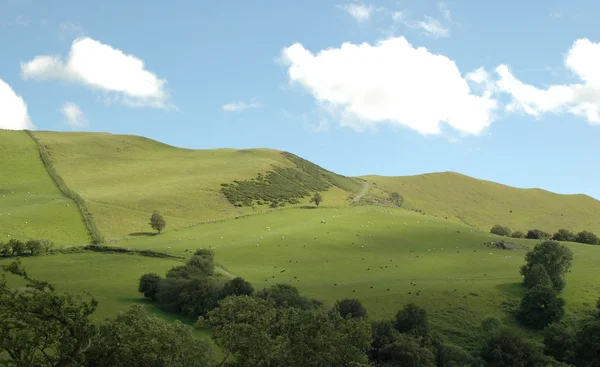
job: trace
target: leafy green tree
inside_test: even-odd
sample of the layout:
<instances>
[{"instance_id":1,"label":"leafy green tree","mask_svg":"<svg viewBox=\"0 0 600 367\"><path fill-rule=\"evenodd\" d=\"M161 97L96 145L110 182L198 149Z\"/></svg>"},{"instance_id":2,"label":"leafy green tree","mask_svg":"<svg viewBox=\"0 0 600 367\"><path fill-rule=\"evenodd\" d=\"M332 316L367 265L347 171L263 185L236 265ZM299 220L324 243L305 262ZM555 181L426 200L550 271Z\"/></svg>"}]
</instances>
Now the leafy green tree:
<instances>
[{"instance_id":1,"label":"leafy green tree","mask_svg":"<svg viewBox=\"0 0 600 367\"><path fill-rule=\"evenodd\" d=\"M36 255L43 251L43 246L40 240L30 240L25 243L25 246L29 252L33 255Z\"/></svg>"},{"instance_id":2,"label":"leafy green tree","mask_svg":"<svg viewBox=\"0 0 600 367\"><path fill-rule=\"evenodd\" d=\"M481 350L481 357L489 367L536 367L541 366L541 353L531 344L526 341L523 337L508 329L502 329L485 342Z\"/></svg>"},{"instance_id":3,"label":"leafy green tree","mask_svg":"<svg viewBox=\"0 0 600 367\"><path fill-rule=\"evenodd\" d=\"M541 329L554 322L558 322L564 314L564 300L556 295L556 292L550 286L538 285L529 290L523 298L516 318L524 325L536 329Z\"/></svg>"},{"instance_id":4,"label":"leafy green tree","mask_svg":"<svg viewBox=\"0 0 600 367\"><path fill-rule=\"evenodd\" d=\"M42 242L41 243L45 252L49 252L54 246L54 244L52 241L45 239L40 241Z\"/></svg>"},{"instance_id":5,"label":"leafy green tree","mask_svg":"<svg viewBox=\"0 0 600 367\"><path fill-rule=\"evenodd\" d=\"M563 241L574 242L576 239L576 235L572 232L566 229L560 229L552 236L552 240L559 241Z\"/></svg>"},{"instance_id":6,"label":"leafy green tree","mask_svg":"<svg viewBox=\"0 0 600 367\"><path fill-rule=\"evenodd\" d=\"M138 291L144 294L144 297L154 300L156 299L156 293L158 292L159 284L162 278L158 274L152 273L149 273L142 275L139 282Z\"/></svg>"},{"instance_id":7,"label":"leafy green tree","mask_svg":"<svg viewBox=\"0 0 600 367\"><path fill-rule=\"evenodd\" d=\"M203 315L217 306L221 293L221 288L213 278L193 278L183 287L179 296L179 300L181 312L187 315L194 316L198 316Z\"/></svg>"},{"instance_id":8,"label":"leafy green tree","mask_svg":"<svg viewBox=\"0 0 600 367\"><path fill-rule=\"evenodd\" d=\"M342 318L348 318L346 317L354 318L367 317L367 311L362 304L358 299L352 299L346 298L341 300L336 301L334 308L339 313Z\"/></svg>"},{"instance_id":9,"label":"leafy green tree","mask_svg":"<svg viewBox=\"0 0 600 367\"><path fill-rule=\"evenodd\" d=\"M491 228L490 233L502 236L510 236L512 232L511 231L508 227L497 224Z\"/></svg>"},{"instance_id":10,"label":"leafy green tree","mask_svg":"<svg viewBox=\"0 0 600 367\"><path fill-rule=\"evenodd\" d=\"M385 345L380 351L381 360L385 361L385 366L412 367L432 367L436 366L435 354L428 348L424 347L421 342L420 338L414 335L406 334L399 334L396 341L390 344Z\"/></svg>"},{"instance_id":11,"label":"leafy green tree","mask_svg":"<svg viewBox=\"0 0 600 367\"><path fill-rule=\"evenodd\" d=\"M429 325L426 311L413 303L408 303L402 310L398 311L395 317L395 322L394 326L397 331L401 333L408 333L417 336L425 336L429 335Z\"/></svg>"},{"instance_id":12,"label":"leafy green tree","mask_svg":"<svg viewBox=\"0 0 600 367\"><path fill-rule=\"evenodd\" d=\"M253 294L254 290L253 286L242 278L241 277L237 277L227 282L223 287L221 297L224 298L230 296L237 296L248 295L248 296Z\"/></svg>"},{"instance_id":13,"label":"leafy green tree","mask_svg":"<svg viewBox=\"0 0 600 367\"><path fill-rule=\"evenodd\" d=\"M436 345L436 365L439 367L453 367L476 366L481 364L475 357L460 347L452 344L446 343L442 343L438 342Z\"/></svg>"},{"instance_id":14,"label":"leafy green tree","mask_svg":"<svg viewBox=\"0 0 600 367\"><path fill-rule=\"evenodd\" d=\"M524 238L526 237L525 233L519 230L515 230L511 235L512 238Z\"/></svg>"},{"instance_id":15,"label":"leafy green tree","mask_svg":"<svg viewBox=\"0 0 600 367\"><path fill-rule=\"evenodd\" d=\"M544 353L553 357L558 361L571 364L575 361L575 351L577 343L575 334L568 326L557 323L553 323L544 330Z\"/></svg>"},{"instance_id":16,"label":"leafy green tree","mask_svg":"<svg viewBox=\"0 0 600 367\"><path fill-rule=\"evenodd\" d=\"M176 278L166 278L159 281L158 289L155 296L159 307L170 312L178 313L181 312L181 303L180 296L189 280Z\"/></svg>"},{"instance_id":17,"label":"leafy green tree","mask_svg":"<svg viewBox=\"0 0 600 367\"><path fill-rule=\"evenodd\" d=\"M214 274L214 259L211 253L209 257L209 255L203 254L205 255L194 255L187 261L185 265L182 265L174 267L167 272L166 277L170 278L191 279L195 277L203 277L210 276Z\"/></svg>"},{"instance_id":18,"label":"leafy green tree","mask_svg":"<svg viewBox=\"0 0 600 367\"><path fill-rule=\"evenodd\" d=\"M12 244L8 242L6 243L0 243L0 255L4 257L9 257L13 255L13 251Z\"/></svg>"},{"instance_id":19,"label":"leafy green tree","mask_svg":"<svg viewBox=\"0 0 600 367\"><path fill-rule=\"evenodd\" d=\"M531 239L539 239L543 240L551 238L551 235L548 233L539 229L532 229L527 231L526 238Z\"/></svg>"},{"instance_id":20,"label":"leafy green tree","mask_svg":"<svg viewBox=\"0 0 600 367\"><path fill-rule=\"evenodd\" d=\"M369 354L371 360L376 361L380 361L381 359L380 351L385 345L393 343L397 340L399 333L394 327L394 323L390 320L376 320L371 323L372 336L372 340L371 347Z\"/></svg>"},{"instance_id":21,"label":"leafy green tree","mask_svg":"<svg viewBox=\"0 0 600 367\"><path fill-rule=\"evenodd\" d=\"M526 264L521 267L520 272L527 280L535 264L543 265L551 279L553 288L559 292L563 290L566 283L564 279L564 275L570 268L572 264L573 255L570 249L556 241L546 241L535 246L533 250L528 252L525 257Z\"/></svg>"},{"instance_id":22,"label":"leafy green tree","mask_svg":"<svg viewBox=\"0 0 600 367\"><path fill-rule=\"evenodd\" d=\"M156 230L159 234L163 231L166 226L166 222L162 215L157 211L155 211L151 216L150 221L150 225L152 229Z\"/></svg>"},{"instance_id":23,"label":"leafy green tree","mask_svg":"<svg viewBox=\"0 0 600 367\"><path fill-rule=\"evenodd\" d=\"M317 207L319 207L321 202L323 201L323 199L322 195L318 192L316 192L313 196L310 201L311 203L314 202Z\"/></svg>"},{"instance_id":24,"label":"leafy green tree","mask_svg":"<svg viewBox=\"0 0 600 367\"><path fill-rule=\"evenodd\" d=\"M272 286L256 293L256 297L274 301L277 307L291 307L303 309L312 309L320 307L321 303L316 300L301 296L297 288L287 284L276 284Z\"/></svg>"},{"instance_id":25,"label":"leafy green tree","mask_svg":"<svg viewBox=\"0 0 600 367\"><path fill-rule=\"evenodd\" d=\"M535 264L531 267L531 271L528 272L524 279L524 283L527 288L532 288L538 285L553 287L553 284L544 265L537 263L539 264Z\"/></svg>"},{"instance_id":26,"label":"leafy green tree","mask_svg":"<svg viewBox=\"0 0 600 367\"><path fill-rule=\"evenodd\" d=\"M576 335L576 359L574 365L578 366L595 367L600 367L600 321L593 321L585 324L581 330Z\"/></svg>"},{"instance_id":27,"label":"leafy green tree","mask_svg":"<svg viewBox=\"0 0 600 367\"><path fill-rule=\"evenodd\" d=\"M29 367L54 366L78 366L84 363L86 352L91 345L96 332L96 327L90 320L90 315L96 310L97 302L92 298L86 301L81 297L68 294L58 294L51 284L30 278L19 262L13 262L7 265L2 266L2 270L20 277L26 281L26 288L14 289L8 287L4 273L0 279L0 366L25 366Z\"/></svg>"},{"instance_id":28,"label":"leafy green tree","mask_svg":"<svg viewBox=\"0 0 600 367\"><path fill-rule=\"evenodd\" d=\"M599 238L593 233L589 231L580 231L576 236L575 241L580 243L597 245L598 243L599 245Z\"/></svg>"},{"instance_id":29,"label":"leafy green tree","mask_svg":"<svg viewBox=\"0 0 600 367\"><path fill-rule=\"evenodd\" d=\"M392 192L389 197L389 200L396 205L396 206L401 207L404 201L404 197L402 196L397 192Z\"/></svg>"},{"instance_id":30,"label":"leafy green tree","mask_svg":"<svg viewBox=\"0 0 600 367\"><path fill-rule=\"evenodd\" d=\"M493 317L488 317L482 321L481 324L480 328L480 332L484 340L487 340L498 332L502 326L502 325L501 321L497 318Z\"/></svg>"},{"instance_id":31,"label":"leafy green tree","mask_svg":"<svg viewBox=\"0 0 600 367\"><path fill-rule=\"evenodd\" d=\"M107 321L99 327L99 333L86 355L87 362L85 366L109 366L114 367L147 366L163 367L174 366L185 366L208 367L216 366L216 357L212 346L207 339L194 337L192 328L178 321L168 322L163 319L149 314L142 306L134 305L127 311L120 314L116 319Z\"/></svg>"},{"instance_id":32,"label":"leafy green tree","mask_svg":"<svg viewBox=\"0 0 600 367\"><path fill-rule=\"evenodd\" d=\"M9 244L11 247L14 255L21 256L25 254L27 249L25 243L19 240L12 238L9 240Z\"/></svg>"}]
</instances>

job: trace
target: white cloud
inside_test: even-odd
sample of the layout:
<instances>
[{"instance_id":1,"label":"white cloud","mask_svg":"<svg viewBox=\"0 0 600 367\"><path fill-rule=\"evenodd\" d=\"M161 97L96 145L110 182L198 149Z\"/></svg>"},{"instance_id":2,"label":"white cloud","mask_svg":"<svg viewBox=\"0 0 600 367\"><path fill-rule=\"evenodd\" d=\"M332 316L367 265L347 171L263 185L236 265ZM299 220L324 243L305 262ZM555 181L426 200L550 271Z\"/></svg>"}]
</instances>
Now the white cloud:
<instances>
[{"instance_id":1,"label":"white cloud","mask_svg":"<svg viewBox=\"0 0 600 367\"><path fill-rule=\"evenodd\" d=\"M536 117L546 113L570 113L585 118L589 123L600 124L600 70L597 66L600 62L600 43L594 43L587 39L580 39L575 41L565 58L565 67L580 79L581 83L551 85L545 88L540 88L523 82L514 76L506 65L500 65L495 69L499 77L497 83L498 89L510 95L512 99L507 108L511 111L522 111Z\"/></svg>"},{"instance_id":2,"label":"white cloud","mask_svg":"<svg viewBox=\"0 0 600 367\"><path fill-rule=\"evenodd\" d=\"M288 67L290 82L298 84L311 93L321 107L336 117L342 125L361 130L381 124L409 127L423 134L438 134L442 132L441 123L445 122L458 131L468 134L480 134L492 121L497 104L490 90L485 90L478 94L473 93L466 78L462 76L454 61L442 55L433 54L424 48L414 48L403 36L382 41L375 45L344 43L341 47L323 50L315 55L298 43L283 49L281 59Z\"/></svg>"},{"instance_id":3,"label":"white cloud","mask_svg":"<svg viewBox=\"0 0 600 367\"><path fill-rule=\"evenodd\" d=\"M350 3L348 4L344 4L339 7L344 10L353 17L356 21L361 22L368 22L371 18L374 12L378 9L372 5L358 4L354 4Z\"/></svg>"},{"instance_id":4,"label":"white cloud","mask_svg":"<svg viewBox=\"0 0 600 367\"><path fill-rule=\"evenodd\" d=\"M98 90L117 95L122 102L130 106L141 107L174 108L169 101L169 96L165 89L166 80L160 79L153 73L145 69L144 61L132 55L127 55L122 51L88 37L73 40L70 52L66 61L57 55L43 55L37 56L30 61L21 63L22 78L26 79L47 80L63 80L84 85Z\"/></svg>"},{"instance_id":5,"label":"white cloud","mask_svg":"<svg viewBox=\"0 0 600 367\"><path fill-rule=\"evenodd\" d=\"M87 125L87 121L83 112L78 105L72 102L66 102L60 109L61 114L65 117L66 121L70 126L75 127L83 127Z\"/></svg>"},{"instance_id":6,"label":"white cloud","mask_svg":"<svg viewBox=\"0 0 600 367\"><path fill-rule=\"evenodd\" d=\"M412 22L413 27L420 29L437 38L442 37L447 37L451 34L449 28L443 26L438 19L429 16L425 16L425 20Z\"/></svg>"},{"instance_id":7,"label":"white cloud","mask_svg":"<svg viewBox=\"0 0 600 367\"><path fill-rule=\"evenodd\" d=\"M404 10L402 11L396 11L391 14L393 22L402 24L411 29L415 29L423 31L426 34L435 38L450 37L450 27L443 24L439 19L426 15L425 15L423 20L419 20L411 19L408 11ZM438 8L446 23L450 24L455 24L452 20L451 13L444 2L439 2Z\"/></svg>"},{"instance_id":8,"label":"white cloud","mask_svg":"<svg viewBox=\"0 0 600 367\"><path fill-rule=\"evenodd\" d=\"M240 102L235 102L226 104L221 107L225 111L231 112L236 111L243 111L247 109L254 108L260 108L261 104L257 102L254 101L250 102L238 101Z\"/></svg>"},{"instance_id":9,"label":"white cloud","mask_svg":"<svg viewBox=\"0 0 600 367\"><path fill-rule=\"evenodd\" d=\"M27 129L32 129L33 127L28 114L27 106L22 97L16 94L12 88L0 78L0 129L18 130Z\"/></svg>"}]
</instances>

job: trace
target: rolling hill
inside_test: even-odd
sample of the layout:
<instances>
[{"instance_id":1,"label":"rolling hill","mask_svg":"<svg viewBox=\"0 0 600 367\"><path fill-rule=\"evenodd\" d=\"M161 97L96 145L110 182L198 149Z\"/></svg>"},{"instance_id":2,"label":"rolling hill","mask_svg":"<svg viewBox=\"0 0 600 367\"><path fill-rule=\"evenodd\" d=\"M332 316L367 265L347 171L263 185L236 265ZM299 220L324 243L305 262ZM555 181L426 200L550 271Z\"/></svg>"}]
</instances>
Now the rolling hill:
<instances>
[{"instance_id":1,"label":"rolling hill","mask_svg":"<svg viewBox=\"0 0 600 367\"><path fill-rule=\"evenodd\" d=\"M488 231L494 224L508 225L511 229L525 231L534 227L553 233L561 227L574 231L589 230L600 233L600 201L585 195L561 195L538 189L520 189L451 172L445 172L411 176L397 177L363 176L371 185L370 195L374 198L385 199L390 192L398 192L405 198L403 208L414 210L420 210L425 213L462 222L467 225Z\"/></svg>"},{"instance_id":2,"label":"rolling hill","mask_svg":"<svg viewBox=\"0 0 600 367\"><path fill-rule=\"evenodd\" d=\"M21 240L38 239L50 239L64 245L73 245L89 243L89 235L76 206L73 201L63 195L49 175L41 160L36 144L25 132L0 130L0 237L3 241L13 237Z\"/></svg>"}]
</instances>

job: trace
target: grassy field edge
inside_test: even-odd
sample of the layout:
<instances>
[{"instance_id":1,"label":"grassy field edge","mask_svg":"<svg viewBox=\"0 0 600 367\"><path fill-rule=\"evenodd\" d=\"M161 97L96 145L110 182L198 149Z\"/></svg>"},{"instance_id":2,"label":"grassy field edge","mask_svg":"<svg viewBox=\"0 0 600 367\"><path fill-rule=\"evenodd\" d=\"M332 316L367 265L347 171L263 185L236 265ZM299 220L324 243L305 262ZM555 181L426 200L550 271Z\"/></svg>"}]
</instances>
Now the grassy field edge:
<instances>
[{"instance_id":1,"label":"grassy field edge","mask_svg":"<svg viewBox=\"0 0 600 367\"><path fill-rule=\"evenodd\" d=\"M52 180L63 194L64 195L75 203L83 220L85 226L90 236L93 244L103 243L103 237L89 211L84 199L74 191L68 187L54 167L49 153L42 141L30 130L25 130L25 132L36 144L42 162Z\"/></svg>"}]
</instances>

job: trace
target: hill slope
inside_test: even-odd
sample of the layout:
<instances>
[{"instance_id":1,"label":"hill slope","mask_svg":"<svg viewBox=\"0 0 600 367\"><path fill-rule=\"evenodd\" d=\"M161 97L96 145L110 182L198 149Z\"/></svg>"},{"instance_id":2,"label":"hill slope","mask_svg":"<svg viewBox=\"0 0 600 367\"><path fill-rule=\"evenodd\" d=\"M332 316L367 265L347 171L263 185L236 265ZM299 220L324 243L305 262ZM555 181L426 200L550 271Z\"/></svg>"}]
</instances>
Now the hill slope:
<instances>
[{"instance_id":1,"label":"hill slope","mask_svg":"<svg viewBox=\"0 0 600 367\"><path fill-rule=\"evenodd\" d=\"M47 148L56 169L68 186L84 198L100 230L106 239L117 239L128 235L147 232L149 215L155 210L162 212L167 221L168 228L178 228L202 222L229 218L268 209L268 205L255 205L259 200L243 190L234 190L241 185L244 190L249 182L258 182L256 177L270 177L279 187L297 192L310 193L314 181L328 187L324 194L325 204L336 205L343 204L354 189L358 191L361 187L355 180L336 175L295 156L268 149L237 150L233 149L201 150L180 149L145 138L134 136L99 133L81 133L35 132L37 136ZM239 194L230 200L223 193L223 188L229 188ZM263 193L273 191L276 187L267 185L259 188ZM303 197L298 204L308 204L308 197Z\"/></svg>"},{"instance_id":2,"label":"hill slope","mask_svg":"<svg viewBox=\"0 0 600 367\"><path fill-rule=\"evenodd\" d=\"M429 214L456 220L471 226L487 230L495 224L503 224L515 229L523 230L538 228L551 232L561 228L566 228L574 231L589 230L600 233L600 202L586 195L561 195L538 189L519 189L450 172L401 177L363 176L375 186L370 195L384 197L390 192L399 192L405 199L403 207L422 211Z\"/></svg>"},{"instance_id":3,"label":"hill slope","mask_svg":"<svg viewBox=\"0 0 600 367\"><path fill-rule=\"evenodd\" d=\"M89 237L80 215L74 203L63 195L50 177L41 161L36 144L25 132L0 130L0 241L8 240L11 236L20 240L35 239L50 239L60 244L80 244L89 242Z\"/></svg>"}]
</instances>

